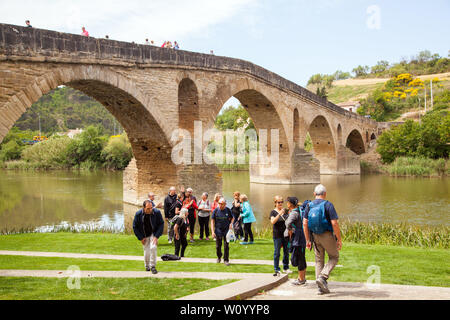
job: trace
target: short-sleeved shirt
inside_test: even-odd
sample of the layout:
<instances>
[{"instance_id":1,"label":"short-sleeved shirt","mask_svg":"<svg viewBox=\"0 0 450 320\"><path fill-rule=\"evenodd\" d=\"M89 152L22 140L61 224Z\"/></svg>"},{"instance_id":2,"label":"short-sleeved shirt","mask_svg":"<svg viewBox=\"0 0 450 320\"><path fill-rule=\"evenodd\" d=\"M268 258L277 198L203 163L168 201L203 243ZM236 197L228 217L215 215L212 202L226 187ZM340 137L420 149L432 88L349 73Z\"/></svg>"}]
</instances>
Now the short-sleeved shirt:
<instances>
[{"instance_id":1,"label":"short-sleeved shirt","mask_svg":"<svg viewBox=\"0 0 450 320\"><path fill-rule=\"evenodd\" d=\"M233 202L231 210L233 215L235 219L238 219L240 215L241 211L241 206L235 206L234 203L235 200L233 200ZM242 202L238 201L239 204Z\"/></svg>"},{"instance_id":2,"label":"short-sleeved shirt","mask_svg":"<svg viewBox=\"0 0 450 320\"><path fill-rule=\"evenodd\" d=\"M199 201L198 206L199 210L198 213L199 217L209 217L211 212L209 211L205 211L202 209L210 209L210 205L209 200L203 201L203 199Z\"/></svg>"},{"instance_id":3,"label":"short-sleeved shirt","mask_svg":"<svg viewBox=\"0 0 450 320\"><path fill-rule=\"evenodd\" d=\"M331 220L338 220L338 216L333 204L330 202L328 200L324 207L325 211L325 214L326 218L330 223L331 225ZM308 216L310 207L307 204L305 211L304 216L307 220ZM312 201L315 204L313 205L319 204L324 201L326 201L327 200L320 199L316 199Z\"/></svg>"},{"instance_id":4,"label":"short-sleeved shirt","mask_svg":"<svg viewBox=\"0 0 450 320\"><path fill-rule=\"evenodd\" d=\"M288 213L284 212L283 213L276 223L273 226L273 239L284 238L284 233L286 228L285 223L289 215ZM272 210L270 214L269 219L273 217L277 217L279 213L275 210Z\"/></svg>"},{"instance_id":5,"label":"short-sleeved shirt","mask_svg":"<svg viewBox=\"0 0 450 320\"><path fill-rule=\"evenodd\" d=\"M179 217L178 218L175 223L179 228L179 233L180 237L185 237L187 232L187 229L189 225L187 219L186 222L183 218Z\"/></svg>"},{"instance_id":6,"label":"short-sleeved shirt","mask_svg":"<svg viewBox=\"0 0 450 320\"><path fill-rule=\"evenodd\" d=\"M215 220L215 229L214 231L217 237L225 237L229 229L229 226L233 218L231 210L227 207L226 206L224 210L220 210L220 207L217 207L213 212L211 218L213 220Z\"/></svg>"},{"instance_id":7,"label":"short-sleeved shirt","mask_svg":"<svg viewBox=\"0 0 450 320\"><path fill-rule=\"evenodd\" d=\"M181 200L177 199L176 205L175 207L175 211L178 207L179 210L181 210L183 206L183 202L182 204Z\"/></svg>"}]
</instances>

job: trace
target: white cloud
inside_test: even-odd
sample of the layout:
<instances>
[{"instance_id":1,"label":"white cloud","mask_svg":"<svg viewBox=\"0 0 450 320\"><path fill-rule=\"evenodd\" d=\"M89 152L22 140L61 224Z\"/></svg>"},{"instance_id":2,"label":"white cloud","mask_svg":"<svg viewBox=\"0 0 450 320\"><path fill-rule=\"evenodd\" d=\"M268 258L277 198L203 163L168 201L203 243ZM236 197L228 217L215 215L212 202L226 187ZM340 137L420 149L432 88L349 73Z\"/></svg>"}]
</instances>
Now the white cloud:
<instances>
[{"instance_id":1,"label":"white cloud","mask_svg":"<svg viewBox=\"0 0 450 320\"><path fill-rule=\"evenodd\" d=\"M227 21L259 0L229 0L225 1L213 0L162 0L144 1L132 0L120 1L116 0L106 1L85 0L69 1L34 0L10 1L0 0L0 22L23 25L25 20L29 19L34 27L54 30L79 34L83 25L93 37L104 37L107 33L112 39L142 43L147 38L155 40L159 43L165 40L179 40L184 37L195 36L203 36L208 34L208 28L217 24Z\"/></svg>"}]
</instances>

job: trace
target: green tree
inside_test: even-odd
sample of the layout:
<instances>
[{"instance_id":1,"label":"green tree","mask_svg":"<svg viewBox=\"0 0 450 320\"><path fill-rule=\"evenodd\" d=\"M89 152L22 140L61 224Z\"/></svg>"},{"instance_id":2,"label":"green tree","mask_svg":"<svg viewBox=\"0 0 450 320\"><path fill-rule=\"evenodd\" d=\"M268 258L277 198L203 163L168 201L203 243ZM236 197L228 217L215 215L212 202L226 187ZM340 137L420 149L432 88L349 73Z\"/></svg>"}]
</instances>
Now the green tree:
<instances>
[{"instance_id":1,"label":"green tree","mask_svg":"<svg viewBox=\"0 0 450 320\"><path fill-rule=\"evenodd\" d=\"M359 65L359 66L353 69L352 71L355 75L357 77L361 77L367 75L367 74L369 71L369 67L367 66L363 66Z\"/></svg>"},{"instance_id":2,"label":"green tree","mask_svg":"<svg viewBox=\"0 0 450 320\"><path fill-rule=\"evenodd\" d=\"M104 147L106 145L107 139L105 136L102 136L102 128L99 126L88 126L83 132L75 137L72 142L69 146L67 151L68 155L69 163L73 165L80 165L85 162L100 166L102 162L102 158L101 154Z\"/></svg>"},{"instance_id":3,"label":"green tree","mask_svg":"<svg viewBox=\"0 0 450 320\"><path fill-rule=\"evenodd\" d=\"M125 169L128 165L133 156L131 145L125 133L118 137L116 136L110 137L108 142L101 154L104 161L104 166L109 169L120 170Z\"/></svg>"},{"instance_id":4,"label":"green tree","mask_svg":"<svg viewBox=\"0 0 450 320\"><path fill-rule=\"evenodd\" d=\"M242 105L238 105L240 106L236 107L230 106L225 108L216 118L215 127L220 130L224 130L231 129L235 130L239 128L245 127L249 129L255 129L255 126L248 113Z\"/></svg>"}]
</instances>

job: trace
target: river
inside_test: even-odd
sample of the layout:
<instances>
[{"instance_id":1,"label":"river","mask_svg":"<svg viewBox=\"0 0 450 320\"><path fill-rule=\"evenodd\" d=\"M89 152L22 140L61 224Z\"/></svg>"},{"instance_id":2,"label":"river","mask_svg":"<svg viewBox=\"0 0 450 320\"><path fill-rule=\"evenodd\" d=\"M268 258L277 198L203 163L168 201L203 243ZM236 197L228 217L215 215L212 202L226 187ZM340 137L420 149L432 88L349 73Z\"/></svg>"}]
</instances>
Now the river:
<instances>
[{"instance_id":1,"label":"river","mask_svg":"<svg viewBox=\"0 0 450 320\"><path fill-rule=\"evenodd\" d=\"M103 226L119 229L124 227L124 211L130 216L136 208L122 205L122 172L50 171L8 171L0 170L0 232L36 229L49 232L54 226L77 225ZM419 225L449 225L450 199L449 194L450 178L396 178L380 175L344 176L323 176L320 180L327 188L328 200L333 202L341 220L369 222L409 223ZM227 200L231 200L233 191L239 191L248 195L257 219L257 226L261 227L269 224L269 214L273 206L273 197L278 194L284 197L296 195L300 200L311 199L314 185L268 185L249 183L249 172L223 172L223 193ZM194 190L194 194L199 197L201 193Z\"/></svg>"}]
</instances>

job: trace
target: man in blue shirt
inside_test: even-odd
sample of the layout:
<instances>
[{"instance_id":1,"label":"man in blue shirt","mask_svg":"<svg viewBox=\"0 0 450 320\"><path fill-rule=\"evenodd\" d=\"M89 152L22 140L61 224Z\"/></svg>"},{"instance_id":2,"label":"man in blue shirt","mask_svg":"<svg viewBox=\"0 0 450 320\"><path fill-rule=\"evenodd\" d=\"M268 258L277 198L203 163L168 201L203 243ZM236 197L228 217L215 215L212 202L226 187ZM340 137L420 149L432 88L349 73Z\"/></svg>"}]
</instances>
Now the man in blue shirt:
<instances>
[{"instance_id":1,"label":"man in blue shirt","mask_svg":"<svg viewBox=\"0 0 450 320\"><path fill-rule=\"evenodd\" d=\"M310 204L306 206L303 222L304 232L306 240L306 247L311 250L311 240L314 243L316 282L319 288L319 294L329 293L327 281L331 272L338 263L339 255L339 251L342 247L342 243L337 213L332 203L325 200L326 198L326 188L320 184L315 187L314 193L315 199ZM324 210L324 219L321 219L323 226L321 226L325 231L316 233L311 231L308 225L308 219L312 221L314 218L311 211L319 212L319 210ZM324 266L325 253L326 251L329 257L328 263ZM318 207L323 206L323 208Z\"/></svg>"},{"instance_id":2,"label":"man in blue shirt","mask_svg":"<svg viewBox=\"0 0 450 320\"><path fill-rule=\"evenodd\" d=\"M224 263L227 267L229 264L229 244L226 240L226 236L229 230L233 228L234 218L230 209L226 205L226 201L224 198L220 198L218 202L219 206L214 210L211 216L211 226L212 234L213 238L216 238L216 245L217 263L220 263L222 255L221 246L222 248L222 241L224 244Z\"/></svg>"}]
</instances>

